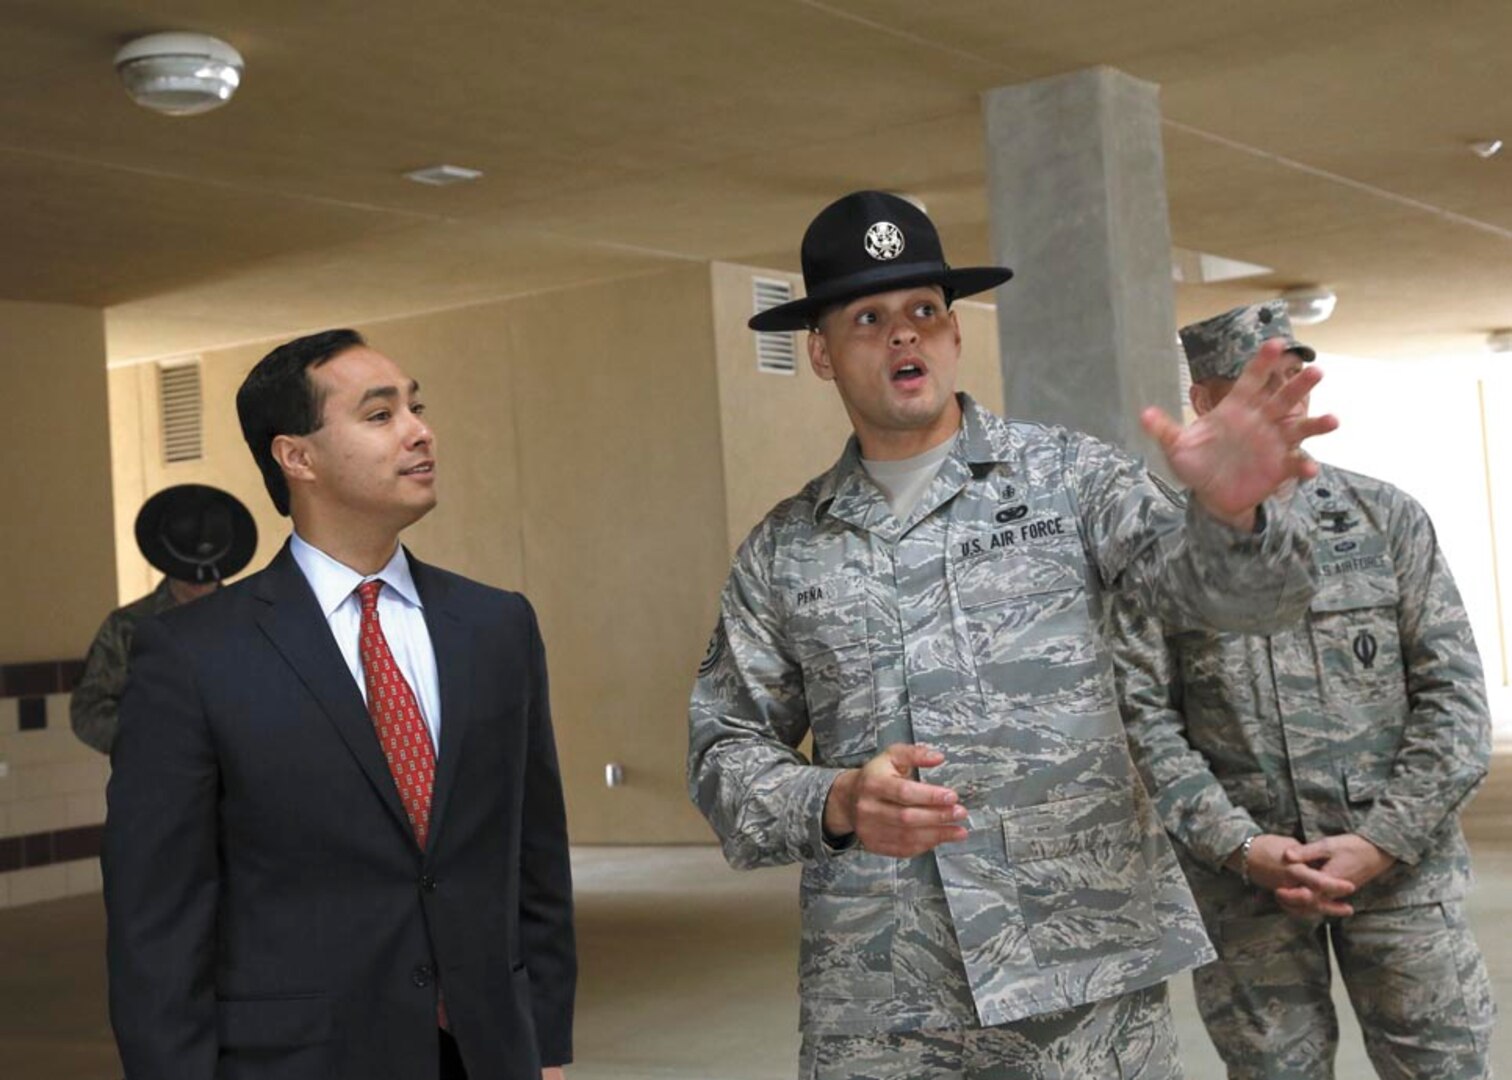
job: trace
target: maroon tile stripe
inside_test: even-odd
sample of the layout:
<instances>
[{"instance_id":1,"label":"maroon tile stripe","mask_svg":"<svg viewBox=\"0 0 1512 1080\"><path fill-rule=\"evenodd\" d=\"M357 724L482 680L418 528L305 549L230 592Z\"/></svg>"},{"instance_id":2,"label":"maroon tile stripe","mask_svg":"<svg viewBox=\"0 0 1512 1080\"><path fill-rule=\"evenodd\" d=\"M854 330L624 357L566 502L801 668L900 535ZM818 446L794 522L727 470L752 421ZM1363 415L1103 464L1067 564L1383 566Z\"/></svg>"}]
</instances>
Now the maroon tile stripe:
<instances>
[{"instance_id":1,"label":"maroon tile stripe","mask_svg":"<svg viewBox=\"0 0 1512 1080\"><path fill-rule=\"evenodd\" d=\"M82 676L84 664L82 659L6 664L0 664L0 697L31 697L71 692Z\"/></svg>"},{"instance_id":2,"label":"maroon tile stripe","mask_svg":"<svg viewBox=\"0 0 1512 1080\"><path fill-rule=\"evenodd\" d=\"M104 825L99 824L4 838L0 838L0 873L97 857L99 855Z\"/></svg>"}]
</instances>

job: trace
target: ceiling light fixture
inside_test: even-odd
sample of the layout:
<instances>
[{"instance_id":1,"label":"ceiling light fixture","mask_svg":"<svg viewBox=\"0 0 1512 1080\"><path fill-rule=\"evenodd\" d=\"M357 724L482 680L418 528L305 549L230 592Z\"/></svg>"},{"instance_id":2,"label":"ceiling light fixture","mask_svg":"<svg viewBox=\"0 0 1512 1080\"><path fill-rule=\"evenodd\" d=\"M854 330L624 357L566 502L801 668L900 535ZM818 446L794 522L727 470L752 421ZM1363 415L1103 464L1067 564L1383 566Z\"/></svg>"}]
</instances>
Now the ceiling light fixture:
<instances>
[{"instance_id":1,"label":"ceiling light fixture","mask_svg":"<svg viewBox=\"0 0 1512 1080\"><path fill-rule=\"evenodd\" d=\"M1499 139L1474 140L1468 144L1471 151L1483 159L1488 159L1498 154L1503 149L1503 141Z\"/></svg>"},{"instance_id":2,"label":"ceiling light fixture","mask_svg":"<svg viewBox=\"0 0 1512 1080\"><path fill-rule=\"evenodd\" d=\"M149 109L171 116L194 115L212 110L228 103L240 84L244 63L237 49L218 39L198 33L170 32L147 35L130 42L116 53L114 64L127 92L135 102Z\"/></svg>"},{"instance_id":3,"label":"ceiling light fixture","mask_svg":"<svg viewBox=\"0 0 1512 1080\"><path fill-rule=\"evenodd\" d=\"M1288 316L1292 322L1301 325L1313 325L1327 320L1333 313L1337 300L1336 294L1325 287L1312 286L1289 289L1282 293L1281 298L1286 304Z\"/></svg>"},{"instance_id":4,"label":"ceiling light fixture","mask_svg":"<svg viewBox=\"0 0 1512 1080\"><path fill-rule=\"evenodd\" d=\"M417 183L433 186L444 186L477 180L484 174L479 170L447 164L439 164L434 166L424 168L405 173L405 178Z\"/></svg>"}]
</instances>

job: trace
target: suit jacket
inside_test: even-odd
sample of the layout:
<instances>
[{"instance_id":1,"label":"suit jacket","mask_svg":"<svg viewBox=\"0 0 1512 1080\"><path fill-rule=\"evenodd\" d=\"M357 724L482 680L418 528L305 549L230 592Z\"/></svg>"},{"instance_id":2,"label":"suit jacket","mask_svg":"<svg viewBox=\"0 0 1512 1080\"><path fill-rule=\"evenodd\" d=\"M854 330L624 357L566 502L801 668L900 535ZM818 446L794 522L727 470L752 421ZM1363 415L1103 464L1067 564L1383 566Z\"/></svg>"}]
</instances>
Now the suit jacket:
<instances>
[{"instance_id":1,"label":"suit jacket","mask_svg":"<svg viewBox=\"0 0 1512 1080\"><path fill-rule=\"evenodd\" d=\"M265 570L210 597L139 625L114 755L103 853L112 1023L129 1080L432 1080L437 1076L437 985L471 1080L538 1080L540 1067L569 1061L576 966L565 817L549 712L544 648L528 601L410 559L437 661L442 719L428 848L417 847L362 696L287 545Z\"/></svg>"}]
</instances>

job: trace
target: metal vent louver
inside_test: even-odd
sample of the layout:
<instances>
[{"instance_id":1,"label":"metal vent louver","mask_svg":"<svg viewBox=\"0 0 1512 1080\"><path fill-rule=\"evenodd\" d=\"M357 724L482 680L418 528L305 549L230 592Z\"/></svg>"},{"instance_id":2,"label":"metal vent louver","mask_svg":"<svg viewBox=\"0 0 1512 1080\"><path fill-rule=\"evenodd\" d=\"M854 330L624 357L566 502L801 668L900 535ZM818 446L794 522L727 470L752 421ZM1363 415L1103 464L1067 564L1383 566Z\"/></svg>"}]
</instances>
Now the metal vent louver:
<instances>
[{"instance_id":1,"label":"metal vent louver","mask_svg":"<svg viewBox=\"0 0 1512 1080\"><path fill-rule=\"evenodd\" d=\"M1178 380L1179 400L1183 408L1186 408L1189 401L1192 382L1188 361L1184 346L1178 333L1176 341L1176 357L1178 368Z\"/></svg>"},{"instance_id":2,"label":"metal vent louver","mask_svg":"<svg viewBox=\"0 0 1512 1080\"><path fill-rule=\"evenodd\" d=\"M796 375L797 361L795 335L789 332L757 333L757 371L775 374ZM754 313L759 313L793 299L793 287L790 282L756 277L753 281L754 295Z\"/></svg>"},{"instance_id":3,"label":"metal vent louver","mask_svg":"<svg viewBox=\"0 0 1512 1080\"><path fill-rule=\"evenodd\" d=\"M197 461L203 458L201 373L199 360L159 366L160 415L162 444L166 463Z\"/></svg>"}]
</instances>

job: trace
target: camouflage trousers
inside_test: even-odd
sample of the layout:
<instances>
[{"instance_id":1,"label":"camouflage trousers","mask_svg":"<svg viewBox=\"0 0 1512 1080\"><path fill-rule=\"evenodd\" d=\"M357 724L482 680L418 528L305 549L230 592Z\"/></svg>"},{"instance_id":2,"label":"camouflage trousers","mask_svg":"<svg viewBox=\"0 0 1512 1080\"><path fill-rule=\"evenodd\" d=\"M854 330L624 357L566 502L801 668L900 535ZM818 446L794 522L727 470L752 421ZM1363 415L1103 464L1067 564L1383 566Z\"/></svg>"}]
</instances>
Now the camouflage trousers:
<instances>
[{"instance_id":1,"label":"camouflage trousers","mask_svg":"<svg viewBox=\"0 0 1512 1080\"><path fill-rule=\"evenodd\" d=\"M1165 983L1120 997L1002 1025L961 1030L931 1030L853 1035L804 1035L800 1053L799 1080L1179 1080L1182 1076Z\"/></svg>"},{"instance_id":2,"label":"camouflage trousers","mask_svg":"<svg viewBox=\"0 0 1512 1080\"><path fill-rule=\"evenodd\" d=\"M1330 948L1360 1024L1370 1059L1382 1080L1480 1080L1491 1076L1488 1054L1494 1011L1487 969L1465 919L1461 903L1443 903L1360 913L1342 920L1301 921L1279 913L1222 920L1210 928L1221 959L1192 973L1199 1011L1232 1080L1332 1080L1339 1028L1330 995Z\"/></svg>"}]
</instances>

